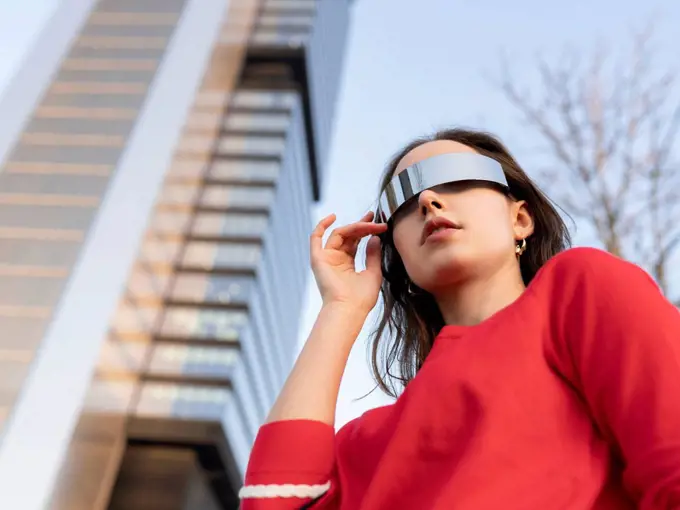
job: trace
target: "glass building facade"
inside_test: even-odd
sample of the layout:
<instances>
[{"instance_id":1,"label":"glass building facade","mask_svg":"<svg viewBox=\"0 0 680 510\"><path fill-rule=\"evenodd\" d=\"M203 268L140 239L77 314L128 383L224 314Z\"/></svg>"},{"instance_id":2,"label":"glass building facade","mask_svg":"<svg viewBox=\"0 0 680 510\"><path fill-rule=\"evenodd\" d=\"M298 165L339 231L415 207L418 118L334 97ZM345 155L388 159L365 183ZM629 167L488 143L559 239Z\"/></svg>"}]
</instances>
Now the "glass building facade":
<instances>
[{"instance_id":1,"label":"glass building facade","mask_svg":"<svg viewBox=\"0 0 680 510\"><path fill-rule=\"evenodd\" d=\"M0 290L0 500L6 508L70 510L137 509L210 509L237 508L236 496L254 437L293 362L308 264L307 239L311 226L310 209L322 186L349 19L349 0L65 0L37 43L0 106L13 128L0 130Z\"/></svg>"}]
</instances>

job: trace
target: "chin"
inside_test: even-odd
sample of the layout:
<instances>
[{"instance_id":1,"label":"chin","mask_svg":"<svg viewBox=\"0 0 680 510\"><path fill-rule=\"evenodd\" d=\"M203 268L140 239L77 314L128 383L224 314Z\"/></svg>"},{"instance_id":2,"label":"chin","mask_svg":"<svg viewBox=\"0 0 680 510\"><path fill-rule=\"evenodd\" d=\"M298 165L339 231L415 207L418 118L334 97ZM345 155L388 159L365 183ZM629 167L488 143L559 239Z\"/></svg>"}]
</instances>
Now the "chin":
<instances>
[{"instance_id":1,"label":"chin","mask_svg":"<svg viewBox=\"0 0 680 510\"><path fill-rule=\"evenodd\" d=\"M422 259L421 262L427 270L427 274L423 278L424 284L421 288L439 288L446 286L454 285L466 277L465 275L471 273L473 268L478 264L479 257L460 249L456 247L451 247L455 249L442 250L441 252L429 257Z\"/></svg>"},{"instance_id":2,"label":"chin","mask_svg":"<svg viewBox=\"0 0 680 510\"><path fill-rule=\"evenodd\" d=\"M428 267L427 273L417 280L424 282L419 286L429 292L436 289L453 286L461 281L466 273L466 265L454 260L450 260L443 264L433 264Z\"/></svg>"}]
</instances>

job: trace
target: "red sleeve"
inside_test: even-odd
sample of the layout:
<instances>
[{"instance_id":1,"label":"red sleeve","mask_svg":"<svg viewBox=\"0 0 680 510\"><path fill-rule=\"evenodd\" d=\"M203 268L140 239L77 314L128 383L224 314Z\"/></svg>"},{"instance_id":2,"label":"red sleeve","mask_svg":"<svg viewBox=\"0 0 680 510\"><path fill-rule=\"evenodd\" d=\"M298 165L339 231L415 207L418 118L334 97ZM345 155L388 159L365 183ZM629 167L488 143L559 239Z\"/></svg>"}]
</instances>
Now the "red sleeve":
<instances>
[{"instance_id":1,"label":"red sleeve","mask_svg":"<svg viewBox=\"0 0 680 510\"><path fill-rule=\"evenodd\" d=\"M667 510L680 508L680 313L660 292L653 280L640 268L599 250L579 249L561 255L562 261L556 263L553 302L555 307L557 348L562 372L582 394L592 414L596 426L607 439L624 464L624 485L639 504L639 510Z\"/></svg>"},{"instance_id":2,"label":"red sleeve","mask_svg":"<svg viewBox=\"0 0 680 510\"><path fill-rule=\"evenodd\" d=\"M335 467L335 432L332 426L318 421L308 420L287 420L266 424L260 428L252 450L245 478L245 483L240 493L242 510L289 510L307 508L330 510L338 507L339 489Z\"/></svg>"}]
</instances>

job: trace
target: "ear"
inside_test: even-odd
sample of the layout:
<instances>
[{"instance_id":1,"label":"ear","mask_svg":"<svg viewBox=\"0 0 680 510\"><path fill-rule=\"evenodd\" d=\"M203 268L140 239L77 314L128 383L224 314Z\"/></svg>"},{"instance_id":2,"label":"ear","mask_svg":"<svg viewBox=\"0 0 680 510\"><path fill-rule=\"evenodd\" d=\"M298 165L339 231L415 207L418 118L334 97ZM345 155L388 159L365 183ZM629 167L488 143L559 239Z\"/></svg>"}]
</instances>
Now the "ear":
<instances>
[{"instance_id":1,"label":"ear","mask_svg":"<svg viewBox=\"0 0 680 510\"><path fill-rule=\"evenodd\" d=\"M534 231L534 221L532 216L525 201L521 200L512 203L512 213L513 229L516 240L527 239Z\"/></svg>"}]
</instances>

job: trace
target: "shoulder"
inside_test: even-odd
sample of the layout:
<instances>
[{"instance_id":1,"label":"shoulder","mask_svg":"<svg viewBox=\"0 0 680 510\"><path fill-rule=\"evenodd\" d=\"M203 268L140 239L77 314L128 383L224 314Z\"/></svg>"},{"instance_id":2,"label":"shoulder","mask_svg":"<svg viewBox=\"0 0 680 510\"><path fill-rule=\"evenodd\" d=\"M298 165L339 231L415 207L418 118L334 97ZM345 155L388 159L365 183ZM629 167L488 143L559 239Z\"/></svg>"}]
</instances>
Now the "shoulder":
<instances>
[{"instance_id":1,"label":"shoulder","mask_svg":"<svg viewBox=\"0 0 680 510\"><path fill-rule=\"evenodd\" d=\"M595 312L604 316L618 317L640 309L642 301L651 306L666 307L668 303L657 284L645 270L638 266L602 250L591 248L574 248L561 253L549 260L539 272L535 279L534 292L547 306L553 319L561 317L573 319L577 316L581 318Z\"/></svg>"},{"instance_id":2,"label":"shoulder","mask_svg":"<svg viewBox=\"0 0 680 510\"><path fill-rule=\"evenodd\" d=\"M562 284L573 283L586 283L607 284L624 283L631 279L648 284L656 285L650 276L640 267L632 263L603 250L587 247L580 247L567 250L556 255L550 259L540 271L541 277L553 281L557 280Z\"/></svg>"},{"instance_id":3,"label":"shoulder","mask_svg":"<svg viewBox=\"0 0 680 510\"><path fill-rule=\"evenodd\" d=\"M358 436L371 436L379 432L383 427L387 418L389 418L394 407L393 403L370 409L364 412L359 416L345 423L337 432L337 437L340 444L354 439Z\"/></svg>"},{"instance_id":4,"label":"shoulder","mask_svg":"<svg viewBox=\"0 0 680 510\"><path fill-rule=\"evenodd\" d=\"M571 248L554 256L539 271L530 286L532 293L549 306L561 309L570 307L574 302L611 303L617 310L620 305L644 297L654 297L660 294L660 288L644 269L638 266L602 250L591 248Z\"/></svg>"}]
</instances>

